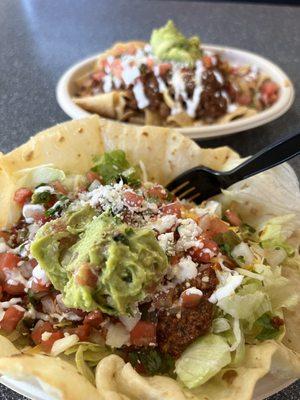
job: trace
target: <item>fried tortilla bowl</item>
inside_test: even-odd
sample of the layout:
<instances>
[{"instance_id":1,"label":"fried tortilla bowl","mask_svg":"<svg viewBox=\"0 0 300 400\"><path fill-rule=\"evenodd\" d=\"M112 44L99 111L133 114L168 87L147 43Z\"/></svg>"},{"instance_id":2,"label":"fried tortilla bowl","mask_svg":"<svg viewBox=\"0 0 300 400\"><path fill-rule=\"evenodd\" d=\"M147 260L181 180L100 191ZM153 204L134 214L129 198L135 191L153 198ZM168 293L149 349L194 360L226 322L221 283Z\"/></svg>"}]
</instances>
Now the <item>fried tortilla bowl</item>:
<instances>
[{"instance_id":1,"label":"fried tortilla bowl","mask_svg":"<svg viewBox=\"0 0 300 400\"><path fill-rule=\"evenodd\" d=\"M217 400L251 400L258 381L268 375L278 383L277 379L292 380L300 377L300 344L298 339L300 332L299 304L296 309L285 314L286 333L282 343L274 340L268 340L258 345L247 345L245 357L241 364L224 368L205 384L190 391L182 386L175 380L165 376L143 377L136 372L131 365L118 356L113 354L102 359L96 369L96 388L69 363L65 360L31 352L23 353L14 346L7 338L0 336L0 373L4 375L21 381L18 387L22 392L22 382L34 379L54 398L78 400L87 399L123 400L156 399L182 400L186 399ZM134 127L101 119L97 115L86 119L68 122L51 128L34 136L25 144L6 155L2 155L0 160L2 193L0 199L1 210L0 221L1 227L12 225L18 220L20 212L12 202L13 194L21 185L20 170L44 164L51 164L66 172L85 173L92 165L92 157L113 149L123 149L131 163L143 162L149 178L164 185L182 171L200 164L219 170L226 169L239 162L238 155L226 147L214 149L202 149L193 142L168 128L142 127ZM241 212L246 221L279 215L285 211L293 212L300 228L299 188L297 179L290 166L284 165L240 184L234 185L229 192L234 199L240 193ZM283 274L291 280L296 287L300 287L300 274L297 268L286 267ZM299 237L295 231L292 239L299 245ZM265 188L262 201L261 187Z\"/></svg>"}]
</instances>

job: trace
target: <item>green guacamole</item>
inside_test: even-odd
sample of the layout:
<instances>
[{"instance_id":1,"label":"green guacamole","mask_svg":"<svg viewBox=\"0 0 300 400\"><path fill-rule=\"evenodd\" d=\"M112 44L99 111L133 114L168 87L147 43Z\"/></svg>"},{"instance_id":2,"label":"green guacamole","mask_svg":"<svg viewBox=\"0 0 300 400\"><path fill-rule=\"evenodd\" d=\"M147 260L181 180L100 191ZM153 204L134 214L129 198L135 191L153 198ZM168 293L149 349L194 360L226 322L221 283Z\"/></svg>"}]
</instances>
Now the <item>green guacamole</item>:
<instances>
[{"instance_id":1,"label":"green guacamole","mask_svg":"<svg viewBox=\"0 0 300 400\"><path fill-rule=\"evenodd\" d=\"M135 302L143 299L154 284L160 280L167 268L167 258L151 230L143 228L133 228L113 217L108 212L98 215L90 206L86 206L75 212L68 212L63 216L47 223L39 229L31 246L31 252L40 265L44 269L55 288L62 292L64 301L67 307L79 308L86 311L98 309L112 315L123 315L132 313Z\"/></svg>"},{"instance_id":2,"label":"green guacamole","mask_svg":"<svg viewBox=\"0 0 300 400\"><path fill-rule=\"evenodd\" d=\"M164 27L157 29L153 30L150 41L152 48L153 52L157 58L163 61L173 61L183 63L192 64L201 57L200 40L199 38L195 36L190 38L186 38L174 25L173 21L169 21Z\"/></svg>"}]
</instances>

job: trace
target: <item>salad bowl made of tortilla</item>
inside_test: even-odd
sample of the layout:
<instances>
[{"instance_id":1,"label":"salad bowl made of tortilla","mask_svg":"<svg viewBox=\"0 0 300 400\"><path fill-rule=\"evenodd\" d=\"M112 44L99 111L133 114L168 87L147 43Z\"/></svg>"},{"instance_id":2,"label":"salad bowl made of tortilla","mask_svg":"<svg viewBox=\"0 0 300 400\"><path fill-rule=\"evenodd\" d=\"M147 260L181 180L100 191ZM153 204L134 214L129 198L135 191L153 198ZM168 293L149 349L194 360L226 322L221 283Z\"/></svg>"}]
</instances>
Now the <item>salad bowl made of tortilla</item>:
<instances>
[{"instance_id":1,"label":"salad bowl made of tortilla","mask_svg":"<svg viewBox=\"0 0 300 400\"><path fill-rule=\"evenodd\" d=\"M74 118L82 117L92 112L104 117L134 124L140 124L177 127L182 133L194 137L205 138L240 131L269 122L283 114L291 105L294 97L293 86L283 71L269 61L249 52L236 49L216 46L202 45L198 37L187 38L169 21L165 27L154 30L149 43L134 41L126 43L118 43L104 53L86 60L74 66L62 77L57 89L57 99L67 114Z\"/></svg>"},{"instance_id":2,"label":"salad bowl made of tortilla","mask_svg":"<svg viewBox=\"0 0 300 400\"><path fill-rule=\"evenodd\" d=\"M134 127L93 117L65 123L35 135L25 144L0 158L1 204L0 278L1 282L0 325L0 374L4 376L3 382L27 382L16 387L28 395L28 380L38 382L51 398L74 399L136 400L140 399L251 400L258 381L269 375L282 384L300 376L299 319L299 247L300 195L298 181L292 169L284 165L234 185L220 195L199 205L178 199L163 187L174 177L188 168L201 164L219 170L229 169L240 162L237 154L227 147L204 149L170 128Z\"/></svg>"}]
</instances>

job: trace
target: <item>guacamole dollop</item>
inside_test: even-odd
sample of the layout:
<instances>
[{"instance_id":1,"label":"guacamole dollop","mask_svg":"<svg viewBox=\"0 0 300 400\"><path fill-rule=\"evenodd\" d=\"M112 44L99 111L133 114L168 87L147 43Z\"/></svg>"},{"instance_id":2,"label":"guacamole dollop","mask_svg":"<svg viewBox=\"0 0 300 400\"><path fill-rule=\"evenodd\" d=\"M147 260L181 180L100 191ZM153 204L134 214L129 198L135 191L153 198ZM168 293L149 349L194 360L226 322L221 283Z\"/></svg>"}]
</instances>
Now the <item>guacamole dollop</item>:
<instances>
[{"instance_id":1,"label":"guacamole dollop","mask_svg":"<svg viewBox=\"0 0 300 400\"><path fill-rule=\"evenodd\" d=\"M153 52L157 58L163 61L172 61L190 64L192 64L201 57L200 41L199 37L194 36L190 38L186 38L176 27L173 22L174 21L169 20L165 26L158 29L153 30L151 37L150 42Z\"/></svg>"},{"instance_id":2,"label":"guacamole dollop","mask_svg":"<svg viewBox=\"0 0 300 400\"><path fill-rule=\"evenodd\" d=\"M112 315L130 315L134 309L134 304L145 297L153 285L160 280L167 268L167 258L160 246L152 230L144 228L133 228L107 213L97 215L95 210L88 205L77 211L68 212L63 216L47 223L39 229L34 240L31 245L31 253L46 272L54 287L62 292L64 302L67 307L79 308L86 311L91 311L97 309Z\"/></svg>"}]
</instances>

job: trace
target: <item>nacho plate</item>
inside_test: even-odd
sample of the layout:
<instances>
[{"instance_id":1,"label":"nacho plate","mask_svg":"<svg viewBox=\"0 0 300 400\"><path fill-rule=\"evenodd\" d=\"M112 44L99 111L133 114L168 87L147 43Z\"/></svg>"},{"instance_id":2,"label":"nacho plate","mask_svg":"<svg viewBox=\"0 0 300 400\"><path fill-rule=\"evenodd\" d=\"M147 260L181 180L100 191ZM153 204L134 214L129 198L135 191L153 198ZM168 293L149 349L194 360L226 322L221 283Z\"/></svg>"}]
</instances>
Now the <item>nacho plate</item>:
<instances>
[{"instance_id":1,"label":"nacho plate","mask_svg":"<svg viewBox=\"0 0 300 400\"><path fill-rule=\"evenodd\" d=\"M67 399L98 398L122 400L143 398L148 399L232 399L237 397L250 400L257 382L270 373L256 397L269 395L273 384L275 390L279 390L286 381L288 383L300 376L299 345L298 340L299 318L296 308L286 314L286 333L283 344L272 339L258 344L247 346L245 359L241 365L222 370L211 380L190 392L180 386L173 380L164 376L158 376L143 378L117 355L111 355L101 360L96 370L96 379L97 389L70 364L57 358L31 353L22 354L2 336L0 344L0 373L18 380L36 378L43 382L43 390ZM227 169L238 162L237 154L225 147L217 149L201 149L196 144L172 130L149 127L134 128L103 120L95 116L88 119L61 124L35 136L29 142L1 158L1 179L7 190L1 194L1 226L11 225L19 218L20 210L13 203L14 192L24 183L24 172L42 164L54 166L64 171L78 174L87 172L92 166L92 157L117 148L124 151L133 165L142 161L150 179L165 184L176 175L188 168L201 164L217 169ZM244 206L240 210L244 220L248 222L256 220L261 224L263 220L287 213L293 213L295 224L291 240L299 247L299 240L295 234L299 226L299 188L297 178L289 166L282 166L231 188L227 194L229 201L233 199ZM299 273L297 268L285 268L285 275L298 287ZM1 381L21 391L22 383L5 379ZM37 398L30 388L25 390L24 394ZM264 187L268 187L268 191L262 194Z\"/></svg>"},{"instance_id":2,"label":"nacho plate","mask_svg":"<svg viewBox=\"0 0 300 400\"><path fill-rule=\"evenodd\" d=\"M256 54L243 50L230 47L203 44L202 47L205 51L220 54L223 58L231 63L235 63L239 65L255 65L274 81L278 84L280 88L279 100L269 108L253 115L249 115L239 119L225 120L220 123L214 123L209 125L189 126L176 129L183 134L191 138L206 139L222 136L251 129L265 124L280 117L290 108L294 100L294 91L293 84L285 73L276 65L270 61ZM57 85L56 92L56 96L58 103L66 114L75 119L83 118L92 114L74 102L74 97L78 89L76 82L80 77L84 76L93 70L94 66L100 55L95 55L79 62L67 70L60 79Z\"/></svg>"}]
</instances>

